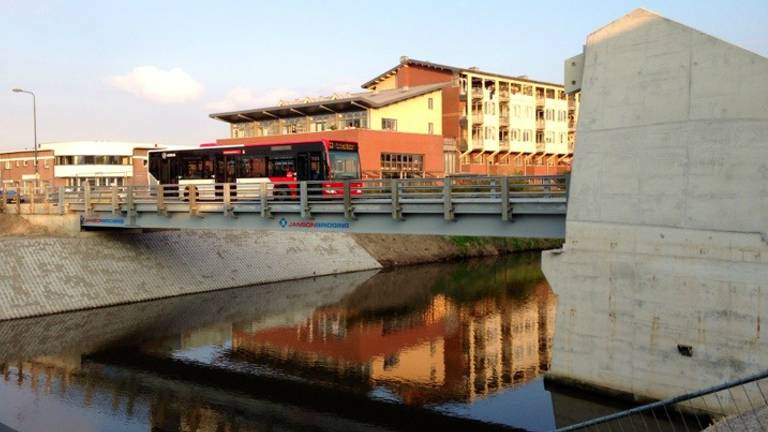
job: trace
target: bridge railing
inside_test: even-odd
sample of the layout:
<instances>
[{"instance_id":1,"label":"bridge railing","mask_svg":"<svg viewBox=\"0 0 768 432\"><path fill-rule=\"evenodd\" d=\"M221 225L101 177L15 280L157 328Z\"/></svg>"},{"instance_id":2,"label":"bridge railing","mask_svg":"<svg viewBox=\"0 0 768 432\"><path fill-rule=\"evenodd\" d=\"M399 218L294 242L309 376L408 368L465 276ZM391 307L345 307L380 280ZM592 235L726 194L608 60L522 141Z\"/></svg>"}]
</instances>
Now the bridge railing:
<instances>
[{"instance_id":1,"label":"bridge railing","mask_svg":"<svg viewBox=\"0 0 768 432\"><path fill-rule=\"evenodd\" d=\"M467 213L500 214L504 220L509 220L513 204L541 201L566 203L567 195L567 176L531 176L423 178L397 179L341 180L286 182L241 182L235 183L116 186L45 187L28 190L17 189L10 195L7 190L3 192L2 209L11 212L24 212L58 214L73 211L90 215L95 213L132 214L143 212L187 212L198 214L209 212L221 212L228 214L254 212L269 217L275 212L298 213L305 218L315 211L340 214L352 220L356 212L391 213L393 218L400 219L404 213L442 213L446 219L452 219L455 213Z\"/></svg>"}]
</instances>

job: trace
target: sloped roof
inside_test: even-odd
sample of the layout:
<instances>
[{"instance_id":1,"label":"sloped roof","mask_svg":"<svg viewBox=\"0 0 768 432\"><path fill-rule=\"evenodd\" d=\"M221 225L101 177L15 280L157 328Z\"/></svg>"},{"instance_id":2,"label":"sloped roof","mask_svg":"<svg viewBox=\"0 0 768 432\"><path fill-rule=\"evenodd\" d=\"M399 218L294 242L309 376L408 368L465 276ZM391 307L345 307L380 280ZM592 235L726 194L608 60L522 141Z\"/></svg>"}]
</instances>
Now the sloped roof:
<instances>
[{"instance_id":1,"label":"sloped roof","mask_svg":"<svg viewBox=\"0 0 768 432\"><path fill-rule=\"evenodd\" d=\"M398 69L406 65L411 66L417 66L450 72L455 74L462 73L473 73L491 76L506 79L553 86L558 86L562 87L563 83L554 83L543 81L532 80L522 76L513 76L484 71L474 68L464 68L446 65L405 57L403 57L399 64L393 67L363 84L361 87L368 88L397 72Z\"/></svg>"},{"instance_id":2,"label":"sloped roof","mask_svg":"<svg viewBox=\"0 0 768 432\"><path fill-rule=\"evenodd\" d=\"M350 94L343 97L334 97L322 98L304 102L228 112L210 114L209 117L232 123L238 123L261 120L268 120L277 118L296 117L304 115L313 115L360 110L362 108L379 108L439 90L449 83L438 83L418 86L377 91L368 91Z\"/></svg>"}]
</instances>

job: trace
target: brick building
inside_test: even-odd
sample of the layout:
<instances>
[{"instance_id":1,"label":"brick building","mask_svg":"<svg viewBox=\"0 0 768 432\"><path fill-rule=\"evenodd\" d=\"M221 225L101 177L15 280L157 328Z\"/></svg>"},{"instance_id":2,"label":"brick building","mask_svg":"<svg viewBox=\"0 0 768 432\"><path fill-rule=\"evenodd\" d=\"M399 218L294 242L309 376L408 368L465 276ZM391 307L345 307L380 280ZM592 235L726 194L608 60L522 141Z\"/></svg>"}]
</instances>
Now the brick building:
<instances>
[{"instance_id":1,"label":"brick building","mask_svg":"<svg viewBox=\"0 0 768 432\"><path fill-rule=\"evenodd\" d=\"M88 181L92 186L123 185L147 185L147 153L149 149L162 148L155 144L97 141L75 141L41 144L38 150L38 174L40 183L56 186L81 186ZM4 185L27 187L34 185L35 179L34 150L14 150L0 153L0 179Z\"/></svg>"}]
</instances>

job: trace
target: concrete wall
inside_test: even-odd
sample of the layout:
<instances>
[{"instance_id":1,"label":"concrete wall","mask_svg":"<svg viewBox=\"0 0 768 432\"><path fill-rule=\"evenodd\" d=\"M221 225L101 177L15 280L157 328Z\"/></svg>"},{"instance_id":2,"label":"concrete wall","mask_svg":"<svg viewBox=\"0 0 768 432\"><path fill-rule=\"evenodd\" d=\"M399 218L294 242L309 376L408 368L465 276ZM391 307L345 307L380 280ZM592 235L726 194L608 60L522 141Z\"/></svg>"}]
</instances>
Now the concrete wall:
<instances>
[{"instance_id":1,"label":"concrete wall","mask_svg":"<svg viewBox=\"0 0 768 432\"><path fill-rule=\"evenodd\" d=\"M140 301L233 287L378 268L380 264L350 237L343 234L200 231L165 231L151 233L105 234L69 237L4 237L0 250L0 320Z\"/></svg>"},{"instance_id":2,"label":"concrete wall","mask_svg":"<svg viewBox=\"0 0 768 432\"><path fill-rule=\"evenodd\" d=\"M78 366L81 356L104 350L119 340L130 340L138 346L145 339L175 339L179 345L187 347L197 334L211 327L221 327L220 323L231 329L231 322L269 322L275 325L292 323L310 317L316 307L336 302L352 292L377 272L373 270L315 278L273 283L264 285L204 293L192 296L179 296L155 301L138 303L0 322L0 346L13 346L13 350L0 350L0 363L12 363L42 356L75 358Z\"/></svg>"},{"instance_id":3,"label":"concrete wall","mask_svg":"<svg viewBox=\"0 0 768 432\"><path fill-rule=\"evenodd\" d=\"M586 46L582 94L564 249L543 255L544 272L560 298L551 376L649 398L662 398L751 373L768 365L768 339L759 324L768 311L768 59L729 44L645 10L637 10L589 35ZM693 346L693 357L681 356L677 344Z\"/></svg>"}]
</instances>

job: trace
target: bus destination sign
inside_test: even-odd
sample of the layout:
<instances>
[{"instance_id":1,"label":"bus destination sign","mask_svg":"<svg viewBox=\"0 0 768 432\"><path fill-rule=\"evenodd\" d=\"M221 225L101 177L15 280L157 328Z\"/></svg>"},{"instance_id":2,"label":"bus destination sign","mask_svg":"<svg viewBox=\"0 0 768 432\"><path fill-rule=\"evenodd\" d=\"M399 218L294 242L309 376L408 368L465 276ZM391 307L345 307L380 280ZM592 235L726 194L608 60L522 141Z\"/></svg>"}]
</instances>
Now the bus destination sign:
<instances>
[{"instance_id":1,"label":"bus destination sign","mask_svg":"<svg viewBox=\"0 0 768 432\"><path fill-rule=\"evenodd\" d=\"M332 141L329 145L329 149L331 150L350 151L357 151L357 145L356 143L344 142L340 142Z\"/></svg>"}]
</instances>

